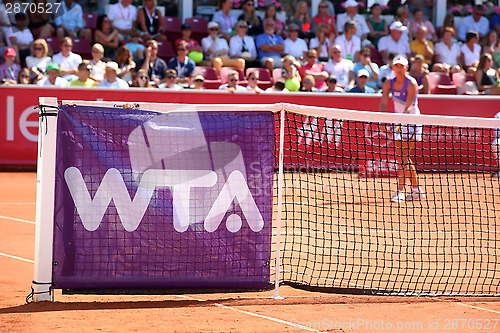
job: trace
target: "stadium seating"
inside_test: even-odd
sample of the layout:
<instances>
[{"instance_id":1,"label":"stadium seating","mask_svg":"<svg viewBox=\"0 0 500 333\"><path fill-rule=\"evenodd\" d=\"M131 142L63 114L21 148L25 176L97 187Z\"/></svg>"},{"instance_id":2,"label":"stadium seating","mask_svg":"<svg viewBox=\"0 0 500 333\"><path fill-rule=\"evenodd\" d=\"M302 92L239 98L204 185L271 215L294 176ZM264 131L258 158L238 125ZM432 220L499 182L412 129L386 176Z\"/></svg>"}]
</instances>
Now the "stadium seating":
<instances>
[{"instance_id":1,"label":"stadium seating","mask_svg":"<svg viewBox=\"0 0 500 333\"><path fill-rule=\"evenodd\" d=\"M198 74L202 75L205 79L204 83L204 87L208 89L218 89L221 84L221 83L215 70L213 67L205 66L196 66L194 72L195 75Z\"/></svg>"},{"instance_id":2,"label":"stadium seating","mask_svg":"<svg viewBox=\"0 0 500 333\"><path fill-rule=\"evenodd\" d=\"M45 39L49 48L52 52L54 54L58 53L60 50L59 44L60 40L59 38L55 37L49 37ZM51 53L49 50L49 54Z\"/></svg>"},{"instance_id":3,"label":"stadium seating","mask_svg":"<svg viewBox=\"0 0 500 333\"><path fill-rule=\"evenodd\" d=\"M372 62L376 63L379 67L383 66L384 65L384 61L377 48L370 46L369 49L370 49L371 55L370 57Z\"/></svg>"},{"instance_id":4,"label":"stadium seating","mask_svg":"<svg viewBox=\"0 0 500 333\"><path fill-rule=\"evenodd\" d=\"M89 28L93 31L97 29L97 21L98 15L95 13L83 13L83 18L85 23L85 27Z\"/></svg>"},{"instance_id":5,"label":"stadium seating","mask_svg":"<svg viewBox=\"0 0 500 333\"><path fill-rule=\"evenodd\" d=\"M165 29L164 31L166 36L169 41L173 42L177 39L181 37L181 29L182 21L180 18L174 17L165 17L164 20L164 25Z\"/></svg>"},{"instance_id":6,"label":"stadium seating","mask_svg":"<svg viewBox=\"0 0 500 333\"><path fill-rule=\"evenodd\" d=\"M239 84L241 85L245 85L248 83L243 72L240 68L230 67L223 67L221 70L220 74L220 78L221 84L226 84L227 82L227 77L229 72L233 70L237 71L239 74Z\"/></svg>"},{"instance_id":7,"label":"stadium seating","mask_svg":"<svg viewBox=\"0 0 500 333\"><path fill-rule=\"evenodd\" d=\"M75 38L74 40L73 38L73 43L72 52L78 54L83 58L81 59L89 59L92 57L91 50L91 45L89 40L82 38Z\"/></svg>"},{"instance_id":8,"label":"stadium seating","mask_svg":"<svg viewBox=\"0 0 500 333\"><path fill-rule=\"evenodd\" d=\"M164 60L167 61L176 56L176 54L173 47L172 42L168 41L163 41L165 42L158 42L158 57L159 57Z\"/></svg>"},{"instance_id":9,"label":"stadium seating","mask_svg":"<svg viewBox=\"0 0 500 333\"><path fill-rule=\"evenodd\" d=\"M429 85L431 94L457 94L457 86L453 84L449 75L445 73L439 72L430 72L428 76Z\"/></svg>"},{"instance_id":10,"label":"stadium seating","mask_svg":"<svg viewBox=\"0 0 500 333\"><path fill-rule=\"evenodd\" d=\"M206 19L199 17L191 17L185 19L185 23L189 23L191 26L192 34L192 38L196 40L201 43L201 39L207 36L208 34L208 27L207 29L208 22Z\"/></svg>"},{"instance_id":11,"label":"stadium seating","mask_svg":"<svg viewBox=\"0 0 500 333\"><path fill-rule=\"evenodd\" d=\"M273 69L272 77L274 85L281 77L282 75L282 68L277 68Z\"/></svg>"},{"instance_id":12,"label":"stadium seating","mask_svg":"<svg viewBox=\"0 0 500 333\"><path fill-rule=\"evenodd\" d=\"M249 73L253 71L257 71L259 72L259 76L258 85L260 88L264 90L268 88L273 86L273 80L270 75L268 70L264 68L257 68L253 67L255 68L247 68L246 71L246 77L248 77Z\"/></svg>"}]
</instances>

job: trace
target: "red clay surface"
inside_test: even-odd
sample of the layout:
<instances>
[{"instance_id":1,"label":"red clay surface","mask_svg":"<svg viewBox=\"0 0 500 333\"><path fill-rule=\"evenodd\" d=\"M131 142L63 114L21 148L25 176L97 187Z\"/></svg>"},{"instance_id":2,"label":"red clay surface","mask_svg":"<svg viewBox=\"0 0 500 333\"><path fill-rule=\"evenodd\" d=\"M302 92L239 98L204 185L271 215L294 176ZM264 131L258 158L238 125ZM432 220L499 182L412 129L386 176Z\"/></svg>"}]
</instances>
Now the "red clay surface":
<instances>
[{"instance_id":1,"label":"red clay surface","mask_svg":"<svg viewBox=\"0 0 500 333\"><path fill-rule=\"evenodd\" d=\"M286 299L278 300L268 299L274 292L223 294L136 296L68 296L56 291L55 302L44 302L33 304L25 304L25 297L29 293L33 269L34 237L36 175L32 173L0 173L0 332L94 332L98 331L111 332L298 332L302 331L357 332L500 332L500 299L491 297L453 297L405 297L359 296L308 292L285 287L280 288L280 293Z\"/></svg>"}]
</instances>

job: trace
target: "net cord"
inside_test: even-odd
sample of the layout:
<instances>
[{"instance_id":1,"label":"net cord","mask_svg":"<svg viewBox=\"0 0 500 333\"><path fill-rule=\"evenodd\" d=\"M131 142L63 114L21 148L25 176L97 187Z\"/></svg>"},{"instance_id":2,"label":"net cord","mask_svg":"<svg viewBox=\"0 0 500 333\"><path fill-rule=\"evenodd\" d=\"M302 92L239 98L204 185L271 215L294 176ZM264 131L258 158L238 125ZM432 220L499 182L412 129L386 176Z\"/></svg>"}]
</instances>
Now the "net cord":
<instances>
[{"instance_id":1,"label":"net cord","mask_svg":"<svg viewBox=\"0 0 500 333\"><path fill-rule=\"evenodd\" d=\"M280 114L280 136L278 168L278 203L276 221L277 230L276 235L276 251L275 274L275 294L271 298L276 299L280 299L284 298L279 295L280 273L280 258L281 236L282 211L283 191L283 172L284 150L284 145L285 137L284 139L285 117L285 110L286 109L282 108Z\"/></svg>"}]
</instances>

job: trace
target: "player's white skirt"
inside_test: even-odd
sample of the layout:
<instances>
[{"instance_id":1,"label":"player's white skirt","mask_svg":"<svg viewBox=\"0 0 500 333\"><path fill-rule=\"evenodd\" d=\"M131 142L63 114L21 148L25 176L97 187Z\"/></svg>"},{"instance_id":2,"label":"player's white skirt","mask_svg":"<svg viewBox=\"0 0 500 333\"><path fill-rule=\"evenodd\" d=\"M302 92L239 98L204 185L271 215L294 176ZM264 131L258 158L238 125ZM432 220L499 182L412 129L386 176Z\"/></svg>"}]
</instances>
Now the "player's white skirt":
<instances>
[{"instance_id":1,"label":"player's white skirt","mask_svg":"<svg viewBox=\"0 0 500 333\"><path fill-rule=\"evenodd\" d=\"M403 124L396 126L396 129L394 133L394 139L398 141L411 141L409 140L418 141L422 141L422 132L423 130L421 125L409 124Z\"/></svg>"}]
</instances>

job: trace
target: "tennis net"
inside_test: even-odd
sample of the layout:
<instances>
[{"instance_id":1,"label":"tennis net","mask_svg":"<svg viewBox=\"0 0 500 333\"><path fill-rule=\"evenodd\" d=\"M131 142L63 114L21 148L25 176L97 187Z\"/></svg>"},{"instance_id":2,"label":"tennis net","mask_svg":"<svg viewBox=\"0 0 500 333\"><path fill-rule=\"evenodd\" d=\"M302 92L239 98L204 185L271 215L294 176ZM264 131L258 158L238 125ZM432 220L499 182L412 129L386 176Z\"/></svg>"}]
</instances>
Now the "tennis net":
<instances>
[{"instance_id":1,"label":"tennis net","mask_svg":"<svg viewBox=\"0 0 500 333\"><path fill-rule=\"evenodd\" d=\"M286 112L284 119L282 154L283 161L281 247L281 279L283 283L308 289L376 294L407 295L499 295L500 257L500 195L497 158L494 153L496 132L493 119L483 119L404 115L327 110L303 107ZM417 170L419 191L414 193L408 176L412 161ZM407 183L398 200L390 201L397 189L398 181ZM406 180L396 177L401 170L406 170ZM415 141L415 149L405 149Z\"/></svg>"}]
</instances>

